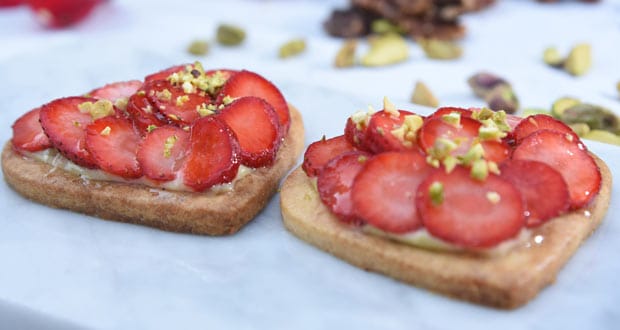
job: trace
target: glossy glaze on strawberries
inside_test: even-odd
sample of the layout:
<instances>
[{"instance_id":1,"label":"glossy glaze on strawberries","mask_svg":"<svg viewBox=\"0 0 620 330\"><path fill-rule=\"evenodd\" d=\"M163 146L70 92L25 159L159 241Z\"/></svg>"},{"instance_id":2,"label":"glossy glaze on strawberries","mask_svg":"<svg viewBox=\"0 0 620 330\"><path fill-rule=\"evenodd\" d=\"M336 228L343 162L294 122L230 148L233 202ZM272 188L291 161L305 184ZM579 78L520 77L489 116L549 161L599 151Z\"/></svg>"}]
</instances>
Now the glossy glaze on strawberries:
<instances>
[{"instance_id":1,"label":"glossy glaze on strawberries","mask_svg":"<svg viewBox=\"0 0 620 330\"><path fill-rule=\"evenodd\" d=\"M258 168L272 165L282 142L288 131L290 117L287 102L273 84L258 74L249 71L219 70L205 71L200 63L176 66L147 76L143 82L135 80L109 84L93 90L82 97L68 97L54 100L20 117L13 125L13 149L25 155L47 161L57 158L57 152L77 166L71 165L57 159L52 161L65 167L77 168L84 173L101 172L96 177L101 179L133 182L181 190L204 191L218 185L230 183L248 168Z\"/></svg>"},{"instance_id":2,"label":"glossy glaze on strawberries","mask_svg":"<svg viewBox=\"0 0 620 330\"><path fill-rule=\"evenodd\" d=\"M486 109L441 108L426 118L404 110L398 110L386 99L383 110L373 113L356 113L347 120L343 136L318 141L310 145L305 154L303 168L308 176L317 178L317 187L322 201L342 222L361 226L367 231L403 241L419 232L427 233L435 240L451 248L480 251L491 249L522 236L527 228L535 228L558 216L587 206L600 190L601 178L599 169L584 145L572 131L551 117L534 116L523 119Z\"/></svg>"}]
</instances>

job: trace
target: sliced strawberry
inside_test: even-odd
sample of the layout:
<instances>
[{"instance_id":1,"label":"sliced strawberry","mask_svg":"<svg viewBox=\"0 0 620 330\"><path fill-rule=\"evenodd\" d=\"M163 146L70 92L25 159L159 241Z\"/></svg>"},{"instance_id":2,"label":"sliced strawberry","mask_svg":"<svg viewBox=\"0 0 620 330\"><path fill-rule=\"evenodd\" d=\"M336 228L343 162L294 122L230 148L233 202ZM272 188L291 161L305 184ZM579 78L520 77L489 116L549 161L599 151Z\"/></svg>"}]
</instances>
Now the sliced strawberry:
<instances>
[{"instance_id":1,"label":"sliced strawberry","mask_svg":"<svg viewBox=\"0 0 620 330\"><path fill-rule=\"evenodd\" d=\"M190 124L201 117L198 108L204 108L211 103L211 99L205 92L199 91L195 93L186 93L181 86L176 86L165 80L157 80L149 83L144 86L144 90L149 101L154 107L168 119L181 125L185 125Z\"/></svg>"},{"instance_id":2,"label":"sliced strawberry","mask_svg":"<svg viewBox=\"0 0 620 330\"><path fill-rule=\"evenodd\" d=\"M51 143L59 152L72 161L77 164L89 168L96 168L97 165L95 160L86 148L86 128L93 120L89 113L84 113L79 110L79 105L85 102L96 102L96 99L83 97L68 97L55 100L43 106L40 112L40 121L44 132L49 138Z\"/></svg>"},{"instance_id":3,"label":"sliced strawberry","mask_svg":"<svg viewBox=\"0 0 620 330\"><path fill-rule=\"evenodd\" d=\"M427 121L429 119L436 118L440 118L445 115L448 115L452 113L457 113L461 115L464 119L464 117L471 118L472 114L472 110L458 107L442 107L437 109L434 113L429 116L426 117Z\"/></svg>"},{"instance_id":4,"label":"sliced strawberry","mask_svg":"<svg viewBox=\"0 0 620 330\"><path fill-rule=\"evenodd\" d=\"M472 179L468 169L458 166L448 174L442 169L438 169L431 173L418 187L416 201L421 219L427 230L433 235L454 244L465 247L476 248L490 247L517 235L525 223L523 202L518 190L509 182L492 173L483 182ZM431 185L435 188L439 187L439 191L431 189Z\"/></svg>"},{"instance_id":5,"label":"sliced strawberry","mask_svg":"<svg viewBox=\"0 0 620 330\"><path fill-rule=\"evenodd\" d=\"M130 81L125 81L108 84L102 87L95 89L88 93L89 96L99 99L106 99L114 102L119 99L124 98L128 98L139 90L142 85L142 82L138 80L132 80Z\"/></svg>"},{"instance_id":6,"label":"sliced strawberry","mask_svg":"<svg viewBox=\"0 0 620 330\"><path fill-rule=\"evenodd\" d=\"M461 118L459 125L450 124L439 117L426 120L419 131L418 142L422 149L428 153L433 146L438 138L444 138L458 142L458 148L452 152L452 156L462 156L470 149L473 142L478 136L481 123L471 118ZM508 158L510 149L507 143L503 141L502 142L490 140L481 142L484 152L485 159L500 163Z\"/></svg>"},{"instance_id":7,"label":"sliced strawberry","mask_svg":"<svg viewBox=\"0 0 620 330\"><path fill-rule=\"evenodd\" d=\"M117 175L127 179L139 178L143 174L137 159L137 153L141 138L129 120L114 116L108 116L96 120L86 127L86 143L88 150L92 155L99 167L106 172Z\"/></svg>"},{"instance_id":8,"label":"sliced strawberry","mask_svg":"<svg viewBox=\"0 0 620 330\"><path fill-rule=\"evenodd\" d=\"M317 181L317 186L320 198L327 207L342 221L348 223L354 223L358 222L358 218L355 213L355 209L351 199L351 190L355 178L371 155L369 153L358 151L354 151L344 153L329 161L318 176Z\"/></svg>"},{"instance_id":9,"label":"sliced strawberry","mask_svg":"<svg viewBox=\"0 0 620 330\"><path fill-rule=\"evenodd\" d=\"M236 176L239 166L239 146L231 129L223 122L214 116L209 116L197 120L192 126L190 136L190 143L189 152L182 170L183 174L184 183L196 191L202 191L216 185L231 182Z\"/></svg>"},{"instance_id":10,"label":"sliced strawberry","mask_svg":"<svg viewBox=\"0 0 620 330\"><path fill-rule=\"evenodd\" d=\"M278 120L277 116L270 104L260 98L254 97L243 97L226 106L218 115L232 130L235 134L240 146L240 160L243 165L256 168L266 166L270 166L275 161L276 153L281 142Z\"/></svg>"},{"instance_id":11,"label":"sliced strawberry","mask_svg":"<svg viewBox=\"0 0 620 330\"><path fill-rule=\"evenodd\" d=\"M318 176L325 165L332 159L344 153L356 150L356 148L351 145L343 135L328 139L324 138L309 145L304 155L304 160L302 167L306 174L311 177Z\"/></svg>"},{"instance_id":12,"label":"sliced strawberry","mask_svg":"<svg viewBox=\"0 0 620 330\"><path fill-rule=\"evenodd\" d=\"M418 146L415 140L411 141L402 141L394 134L392 132L401 127L405 119L405 116L414 115L414 113L407 111L399 110L399 116L396 117L385 111L378 111L371 116L366 133L365 139L366 139L365 145L374 153L380 153L386 151L405 151L418 150Z\"/></svg>"},{"instance_id":13,"label":"sliced strawberry","mask_svg":"<svg viewBox=\"0 0 620 330\"><path fill-rule=\"evenodd\" d=\"M511 160L502 164L500 177L512 183L520 192L524 202L526 221L526 227L535 227L563 213L569 209L570 204L568 186L560 173L548 165L542 162L527 160Z\"/></svg>"},{"instance_id":14,"label":"sliced strawberry","mask_svg":"<svg viewBox=\"0 0 620 330\"><path fill-rule=\"evenodd\" d=\"M127 104L126 111L136 127L143 136L148 132L150 126L160 127L166 125L168 122L162 114L153 107L146 96L146 92L143 91L139 92L132 95L129 99Z\"/></svg>"},{"instance_id":15,"label":"sliced strawberry","mask_svg":"<svg viewBox=\"0 0 620 330\"><path fill-rule=\"evenodd\" d=\"M145 176L156 181L167 181L174 180L182 166L189 147L190 134L179 127L169 125L155 129L148 133L142 142L137 153L137 158Z\"/></svg>"},{"instance_id":16,"label":"sliced strawberry","mask_svg":"<svg viewBox=\"0 0 620 330\"><path fill-rule=\"evenodd\" d=\"M524 138L514 151L511 158L516 159L536 160L544 163L559 171L562 176L568 185L571 208L575 209L586 205L598 193L601 183L601 176L600 171L594 160L580 140L575 139L571 133L561 133L554 131L544 129L533 133Z\"/></svg>"},{"instance_id":17,"label":"sliced strawberry","mask_svg":"<svg viewBox=\"0 0 620 330\"><path fill-rule=\"evenodd\" d=\"M518 144L525 138L531 134L539 130L545 129L572 135L575 140L579 140L579 138L572 129L562 122L548 115L542 114L529 116L521 120L514 130L513 135L516 143Z\"/></svg>"},{"instance_id":18,"label":"sliced strawberry","mask_svg":"<svg viewBox=\"0 0 620 330\"><path fill-rule=\"evenodd\" d=\"M186 67L189 64L182 64L184 65L179 65L171 67L161 71L148 75L144 79L146 83L158 80L165 80L171 75L174 73L178 73L184 71Z\"/></svg>"},{"instance_id":19,"label":"sliced strawberry","mask_svg":"<svg viewBox=\"0 0 620 330\"><path fill-rule=\"evenodd\" d=\"M506 122L512 131L514 131L514 130L518 124L522 121L522 118L518 116L510 114L506 114Z\"/></svg>"},{"instance_id":20,"label":"sliced strawberry","mask_svg":"<svg viewBox=\"0 0 620 330\"><path fill-rule=\"evenodd\" d=\"M359 126L349 117L346 123L344 135L347 141L353 146L354 146L360 150L370 151L366 137L367 127L368 126L360 124Z\"/></svg>"},{"instance_id":21,"label":"sliced strawberry","mask_svg":"<svg viewBox=\"0 0 620 330\"><path fill-rule=\"evenodd\" d=\"M218 103L221 103L224 97L228 96L234 98L246 96L255 96L263 99L272 105L278 116L280 125L283 133L287 132L290 124L290 117L288 105L278 88L269 81L254 72L243 70L230 77L219 92Z\"/></svg>"},{"instance_id":22,"label":"sliced strawberry","mask_svg":"<svg viewBox=\"0 0 620 330\"><path fill-rule=\"evenodd\" d=\"M404 233L420 228L422 224L417 213L415 199L417 187L433 169L426 162L425 157L418 153L406 152L387 152L376 155L368 161L353 183L352 193L353 207L360 218L369 224L384 231L394 233Z\"/></svg>"},{"instance_id":23,"label":"sliced strawberry","mask_svg":"<svg viewBox=\"0 0 620 330\"><path fill-rule=\"evenodd\" d=\"M43 150L51 147L52 145L42 128L39 120L41 108L36 108L19 117L12 126L13 133L12 142L13 145L17 150L34 152Z\"/></svg>"},{"instance_id":24,"label":"sliced strawberry","mask_svg":"<svg viewBox=\"0 0 620 330\"><path fill-rule=\"evenodd\" d=\"M215 70L211 70L205 71L205 75L208 77L209 77L217 73L218 71L222 76L225 81L226 81L235 74L240 71L238 71L229 69L213 69Z\"/></svg>"}]
</instances>

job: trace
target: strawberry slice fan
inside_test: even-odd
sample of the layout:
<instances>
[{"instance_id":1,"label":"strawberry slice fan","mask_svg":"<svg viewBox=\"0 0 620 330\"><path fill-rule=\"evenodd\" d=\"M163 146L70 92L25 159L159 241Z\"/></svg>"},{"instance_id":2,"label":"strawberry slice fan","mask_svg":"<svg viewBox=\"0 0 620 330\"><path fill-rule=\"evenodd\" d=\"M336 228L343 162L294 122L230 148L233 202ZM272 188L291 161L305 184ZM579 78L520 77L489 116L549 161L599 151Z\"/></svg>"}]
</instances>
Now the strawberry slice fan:
<instances>
[{"instance_id":1,"label":"strawberry slice fan","mask_svg":"<svg viewBox=\"0 0 620 330\"><path fill-rule=\"evenodd\" d=\"M383 110L372 113L357 112L346 121L344 135L314 142L307 148L302 166L308 177L316 178L318 193L325 206L342 222L379 231L387 235L405 235L424 229L432 237L459 249L472 250L491 248L517 237L525 228L535 228L554 218L588 205L600 189L601 175L596 163L576 134L566 125L546 115L535 115L521 120L513 129L508 123L506 114L485 109L443 108L426 117L396 108L386 99Z\"/></svg>"}]
</instances>

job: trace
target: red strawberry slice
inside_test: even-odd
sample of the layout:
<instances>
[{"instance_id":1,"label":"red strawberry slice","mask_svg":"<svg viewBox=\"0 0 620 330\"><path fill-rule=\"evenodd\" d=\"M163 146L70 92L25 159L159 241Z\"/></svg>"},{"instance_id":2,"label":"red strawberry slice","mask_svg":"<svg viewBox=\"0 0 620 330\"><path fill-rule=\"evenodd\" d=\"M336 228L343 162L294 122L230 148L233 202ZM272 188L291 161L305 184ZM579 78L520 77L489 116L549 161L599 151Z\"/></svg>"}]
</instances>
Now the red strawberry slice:
<instances>
[{"instance_id":1,"label":"red strawberry slice","mask_svg":"<svg viewBox=\"0 0 620 330\"><path fill-rule=\"evenodd\" d=\"M370 151L366 137L367 126L362 124L359 125L355 124L351 118L348 118L346 123L344 135L347 141L353 146L361 150Z\"/></svg>"},{"instance_id":2,"label":"red strawberry slice","mask_svg":"<svg viewBox=\"0 0 620 330\"><path fill-rule=\"evenodd\" d=\"M171 67L161 71L148 75L144 79L146 83L158 80L167 80L168 77L174 73L178 73L184 71L188 64L182 64L184 65L179 65Z\"/></svg>"},{"instance_id":3,"label":"red strawberry slice","mask_svg":"<svg viewBox=\"0 0 620 330\"><path fill-rule=\"evenodd\" d=\"M451 114L452 113L456 113L460 114L462 118L467 117L467 118L471 118L472 114L472 110L458 107L442 107L437 109L434 113L427 117L425 118L428 119L437 118L441 118L442 116Z\"/></svg>"},{"instance_id":4,"label":"red strawberry slice","mask_svg":"<svg viewBox=\"0 0 620 330\"><path fill-rule=\"evenodd\" d=\"M12 143L16 150L34 152L44 150L52 146L50 141L43 131L39 120L41 108L36 108L23 115L15 121L12 127L13 132Z\"/></svg>"},{"instance_id":5,"label":"red strawberry slice","mask_svg":"<svg viewBox=\"0 0 620 330\"><path fill-rule=\"evenodd\" d=\"M523 202L518 190L511 183L491 173L484 182L471 179L469 170L459 166L448 174L442 169L435 170L418 186L416 201L421 219L427 230L433 235L456 245L471 248L481 248L490 247L517 235L525 223ZM431 189L431 185L435 188L440 187L439 191Z\"/></svg>"},{"instance_id":6,"label":"red strawberry slice","mask_svg":"<svg viewBox=\"0 0 620 330\"><path fill-rule=\"evenodd\" d=\"M91 13L92 10L98 5L104 1L100 0L83 0L79 1L71 0L29 0L26 2L35 14L38 21L44 26L52 28L60 28L72 25L82 20Z\"/></svg>"},{"instance_id":7,"label":"red strawberry slice","mask_svg":"<svg viewBox=\"0 0 620 330\"><path fill-rule=\"evenodd\" d=\"M542 162L526 160L511 160L502 164L500 177L512 183L520 192L524 202L526 221L526 227L536 227L568 210L570 205L568 187L561 174L550 166Z\"/></svg>"},{"instance_id":8,"label":"red strawberry slice","mask_svg":"<svg viewBox=\"0 0 620 330\"><path fill-rule=\"evenodd\" d=\"M86 128L93 120L89 113L84 113L79 110L79 105L85 102L96 102L96 99L83 97L68 97L55 100L43 106L40 112L40 120L42 128L45 133L49 138L52 145L63 155L78 165L89 168L96 168L97 165L95 160L86 148Z\"/></svg>"},{"instance_id":9,"label":"red strawberry slice","mask_svg":"<svg viewBox=\"0 0 620 330\"><path fill-rule=\"evenodd\" d=\"M209 77L219 72L222 76L225 81L226 81L235 74L239 72L240 71L228 69L213 69L215 70L211 70L205 71L205 75L208 77Z\"/></svg>"},{"instance_id":10,"label":"red strawberry slice","mask_svg":"<svg viewBox=\"0 0 620 330\"><path fill-rule=\"evenodd\" d=\"M514 151L511 158L516 159L536 160L545 163L558 171L567 183L570 196L570 200L571 208L576 209L586 205L599 192L601 181L601 175L598 167L582 142L569 133L561 133L554 131L544 129L533 133L524 138Z\"/></svg>"},{"instance_id":11,"label":"red strawberry slice","mask_svg":"<svg viewBox=\"0 0 620 330\"><path fill-rule=\"evenodd\" d=\"M275 160L278 148L282 140L280 134L278 120L277 116L271 105L262 99L255 97L243 97L226 106L218 115L232 130L235 134L240 146L240 160L243 165L256 168L266 166L270 166Z\"/></svg>"},{"instance_id":12,"label":"red strawberry slice","mask_svg":"<svg viewBox=\"0 0 620 330\"><path fill-rule=\"evenodd\" d=\"M368 153L359 151L353 151L344 153L329 161L318 176L317 181L317 186L320 198L327 207L342 221L346 223L355 223L359 222L355 212L351 197L351 190L355 178L362 169L365 162L372 156Z\"/></svg>"},{"instance_id":13,"label":"red strawberry slice","mask_svg":"<svg viewBox=\"0 0 620 330\"><path fill-rule=\"evenodd\" d=\"M106 172L117 175L127 179L138 178L142 176L142 171L137 159L137 153L141 137L135 129L130 121L124 118L113 116L108 116L96 120L86 127L86 143L88 150L92 155L99 167Z\"/></svg>"},{"instance_id":14,"label":"red strawberry slice","mask_svg":"<svg viewBox=\"0 0 620 330\"><path fill-rule=\"evenodd\" d=\"M146 92L140 91L137 93L132 95L129 99L127 104L126 111L141 135L145 135L148 131L150 126L160 127L166 125L168 122L162 114L153 107L146 96Z\"/></svg>"},{"instance_id":15,"label":"red strawberry slice","mask_svg":"<svg viewBox=\"0 0 620 330\"><path fill-rule=\"evenodd\" d=\"M408 140L409 144L398 139L399 138L391 132L401 127L405 119L405 116L414 115L414 113L407 111L399 110L399 116L395 117L389 113L382 110L373 114L370 119L366 133L366 146L374 153L380 153L386 151L404 151L419 150L416 142Z\"/></svg>"},{"instance_id":16,"label":"red strawberry slice","mask_svg":"<svg viewBox=\"0 0 620 330\"><path fill-rule=\"evenodd\" d=\"M128 98L139 90L142 85L142 82L138 80L133 80L129 81L125 81L108 84L102 87L95 89L88 93L89 96L99 99L105 99L109 100L114 103L117 100L123 98Z\"/></svg>"},{"instance_id":17,"label":"red strawberry slice","mask_svg":"<svg viewBox=\"0 0 620 330\"><path fill-rule=\"evenodd\" d=\"M140 146L137 154L137 158L145 176L156 181L167 181L174 180L182 166L189 147L190 134L182 129L174 126L165 126L153 130L147 134Z\"/></svg>"},{"instance_id":18,"label":"red strawberry slice","mask_svg":"<svg viewBox=\"0 0 620 330\"><path fill-rule=\"evenodd\" d=\"M516 143L518 144L525 138L531 134L539 130L545 129L572 135L575 140L579 140L579 138L572 129L562 122L548 115L542 114L529 116L521 120L519 124L514 128L513 135Z\"/></svg>"},{"instance_id":19,"label":"red strawberry slice","mask_svg":"<svg viewBox=\"0 0 620 330\"><path fill-rule=\"evenodd\" d=\"M231 182L235 177L237 173L239 165L239 145L231 129L223 122L214 116L209 116L197 120L192 126L190 136L190 143L189 152L182 170L185 184L197 191L202 191L216 185Z\"/></svg>"},{"instance_id":20,"label":"red strawberry slice","mask_svg":"<svg viewBox=\"0 0 620 330\"><path fill-rule=\"evenodd\" d=\"M432 170L421 154L409 152L386 152L376 155L368 161L355 180L352 191L353 207L360 218L373 226L390 233L404 233L420 228L422 224L417 213L415 200L417 187Z\"/></svg>"},{"instance_id":21,"label":"red strawberry slice","mask_svg":"<svg viewBox=\"0 0 620 330\"><path fill-rule=\"evenodd\" d=\"M181 86L176 86L165 80L156 80L145 85L144 89L149 102L162 114L170 121L183 125L190 124L201 117L199 112L199 108L204 108L211 103L211 99L205 92L199 91L195 93L186 93Z\"/></svg>"},{"instance_id":22,"label":"red strawberry slice","mask_svg":"<svg viewBox=\"0 0 620 330\"><path fill-rule=\"evenodd\" d=\"M230 77L219 92L218 103L221 103L224 97L228 96L234 98L246 96L253 96L260 97L272 105L278 116L280 125L282 132L286 133L290 124L290 117L288 105L278 88L269 81L254 72L243 70Z\"/></svg>"},{"instance_id":23,"label":"red strawberry slice","mask_svg":"<svg viewBox=\"0 0 620 330\"><path fill-rule=\"evenodd\" d=\"M304 161L302 165L302 168L309 177L317 177L325 165L332 159L344 153L356 150L356 148L351 145L343 135L328 139L324 138L309 145L304 155Z\"/></svg>"},{"instance_id":24,"label":"red strawberry slice","mask_svg":"<svg viewBox=\"0 0 620 330\"><path fill-rule=\"evenodd\" d=\"M441 118L433 118L425 121L419 131L418 142L422 149L428 153L430 149L434 146L436 139L443 137L447 139L460 142L457 149L452 152L452 156L459 156L463 155L470 149L473 142L477 138L481 123L471 118L461 118L458 127L445 121ZM502 142L491 140L481 142L484 152L485 159L500 163L508 158L510 149L507 143L503 141Z\"/></svg>"}]
</instances>

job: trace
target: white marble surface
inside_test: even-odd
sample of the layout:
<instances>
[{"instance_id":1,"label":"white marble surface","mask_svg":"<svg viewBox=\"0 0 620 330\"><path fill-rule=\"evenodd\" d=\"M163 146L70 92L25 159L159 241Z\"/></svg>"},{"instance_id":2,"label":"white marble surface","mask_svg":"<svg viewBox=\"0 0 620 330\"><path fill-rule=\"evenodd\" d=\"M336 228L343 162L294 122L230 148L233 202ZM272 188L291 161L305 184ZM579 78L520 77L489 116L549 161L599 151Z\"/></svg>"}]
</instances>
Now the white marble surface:
<instances>
[{"instance_id":1,"label":"white marble surface","mask_svg":"<svg viewBox=\"0 0 620 330\"><path fill-rule=\"evenodd\" d=\"M215 238L167 233L137 226L110 222L30 203L0 183L0 323L12 327L86 327L105 328L320 329L324 328L439 329L461 328L496 329L611 329L620 324L620 291L615 280L620 268L617 252L620 248L620 185L614 182L611 207L604 223L562 270L555 284L544 290L536 300L515 311L498 311L449 299L355 268L312 247L289 234L282 226L277 196L251 224L232 237ZM400 107L428 114L430 109L416 107L406 102L416 80L423 79L441 100L442 105L478 106L483 104L472 95L464 81L471 73L483 69L496 71L512 82L524 106L547 106L559 96L570 95L620 111L615 85L620 78L620 2L610 0L594 6L575 3L542 6L530 1L504 1L490 10L466 18L469 32L463 43L466 56L455 62L428 61L413 42L411 61L391 67L336 70L330 65L340 42L323 34L321 24L333 5L345 1L112 1L84 23L67 31L48 31L38 28L24 8L0 11L0 141L10 139L10 125L23 112L57 97L79 94L108 82L138 78L164 67L193 60L183 49L194 38L211 37L218 22L231 22L245 26L250 35L243 47L228 49L214 46L210 54L202 59L207 67L249 68L272 79L305 116L308 143L322 136L341 134L346 116L371 104L378 107L385 94ZM543 48L554 43L563 50L580 41L590 42L594 50L594 66L589 74L576 80L539 62ZM307 38L309 50L302 56L284 61L276 59L276 49L283 41L300 36ZM615 177L620 177L620 148L592 142L587 144L609 164Z\"/></svg>"}]
</instances>

